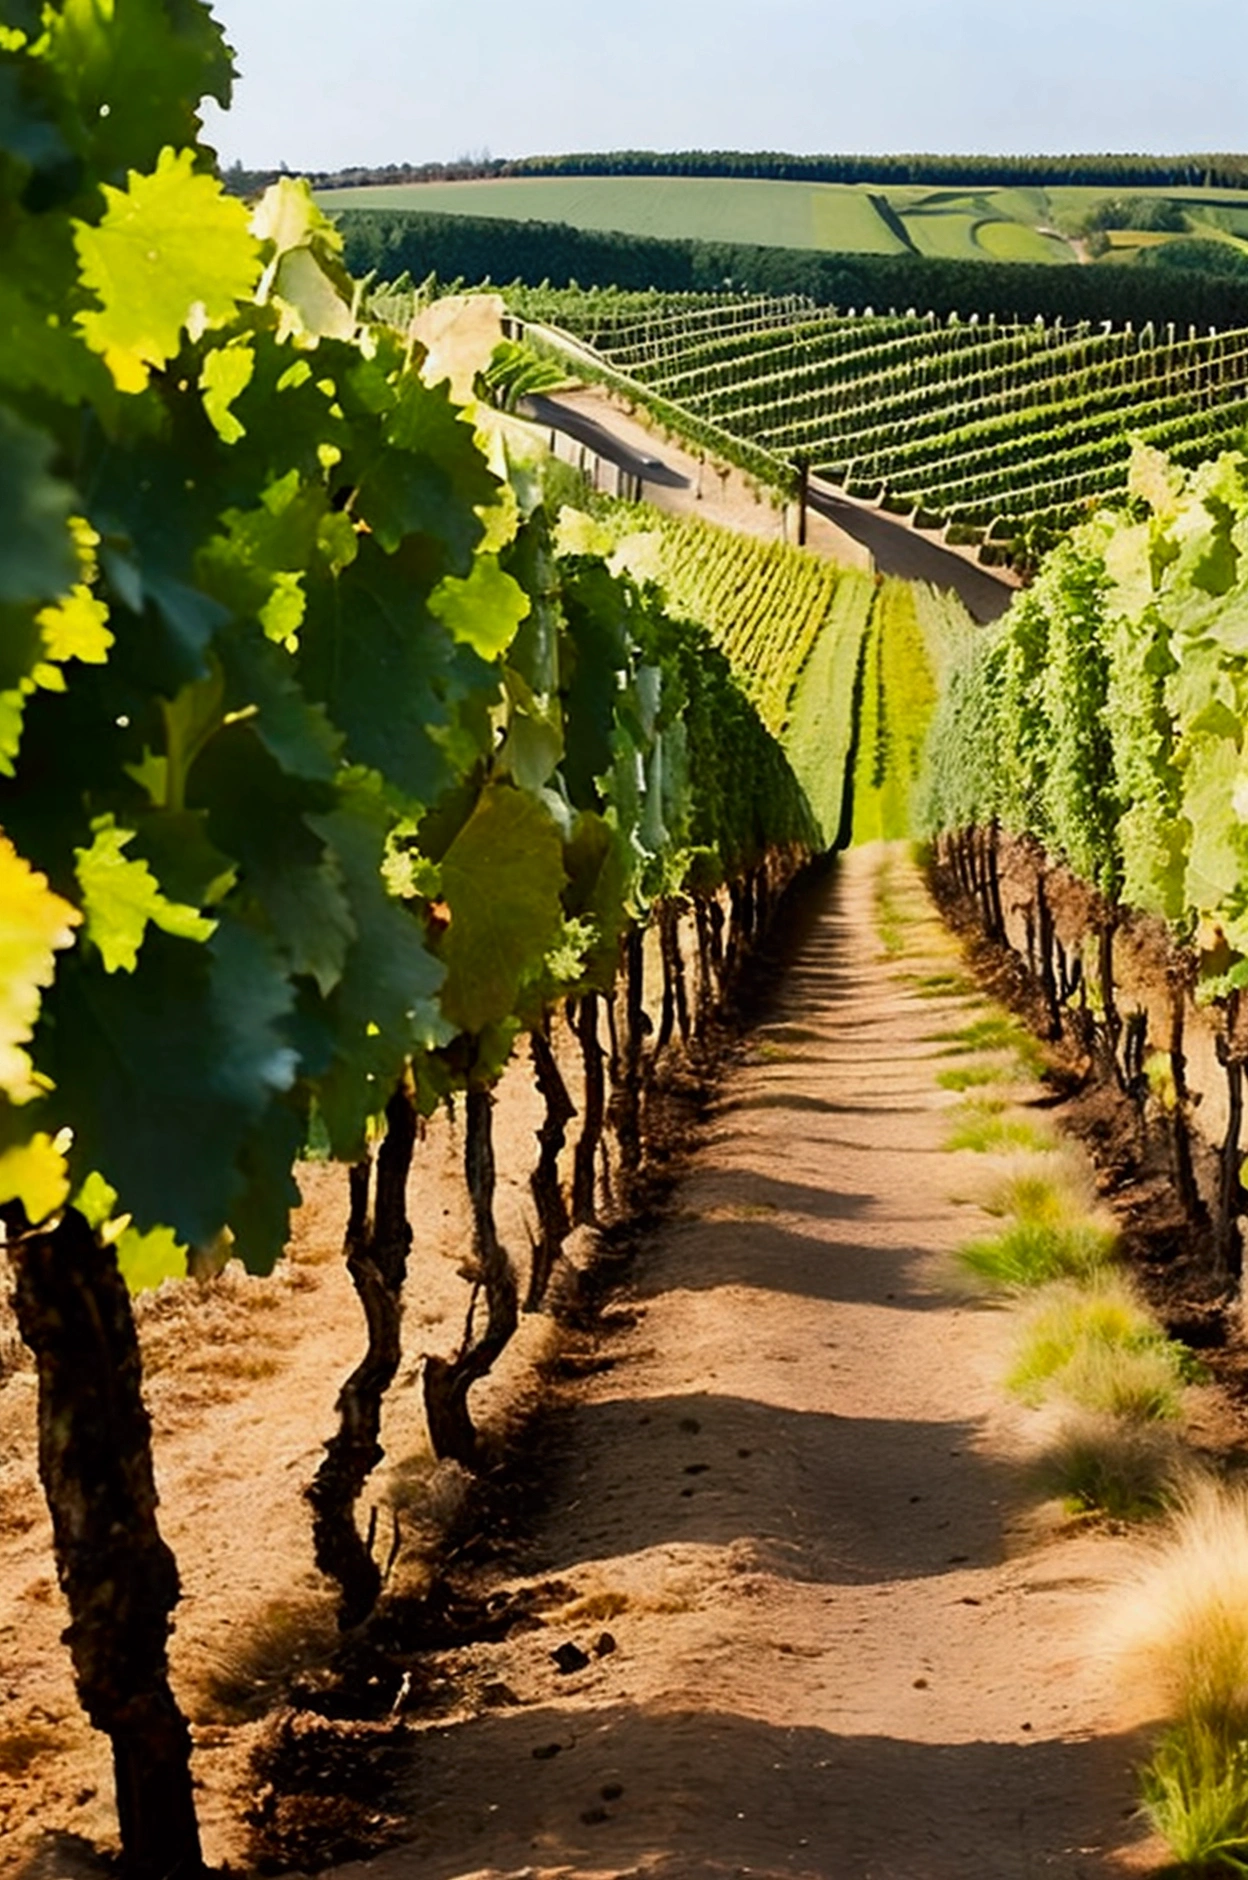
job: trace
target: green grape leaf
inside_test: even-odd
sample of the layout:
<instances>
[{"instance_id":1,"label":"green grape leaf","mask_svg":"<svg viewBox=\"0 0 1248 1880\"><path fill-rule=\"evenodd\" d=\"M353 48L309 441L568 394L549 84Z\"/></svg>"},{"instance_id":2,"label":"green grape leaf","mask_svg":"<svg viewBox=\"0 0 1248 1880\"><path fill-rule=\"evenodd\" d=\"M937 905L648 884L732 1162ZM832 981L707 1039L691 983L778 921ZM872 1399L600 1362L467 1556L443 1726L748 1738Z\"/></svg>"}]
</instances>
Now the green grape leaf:
<instances>
[{"instance_id":1,"label":"green grape leaf","mask_svg":"<svg viewBox=\"0 0 1248 1880\"><path fill-rule=\"evenodd\" d=\"M519 673L507 669L504 674L504 686L508 704L506 737L496 759L496 768L510 775L522 790L537 791L550 781L563 756L563 739L557 703L544 709Z\"/></svg>"},{"instance_id":2,"label":"green grape leaf","mask_svg":"<svg viewBox=\"0 0 1248 1880\"><path fill-rule=\"evenodd\" d=\"M150 865L163 890L173 900L199 908L211 906L220 901L234 884L237 873L236 862L212 844L207 832L208 812L201 810L174 810L159 807L130 813L135 827L134 852Z\"/></svg>"},{"instance_id":3,"label":"green grape leaf","mask_svg":"<svg viewBox=\"0 0 1248 1880\"><path fill-rule=\"evenodd\" d=\"M230 408L250 383L255 369L255 353L253 348L243 343L213 349L206 358L199 379L206 415L221 438L228 446L238 442L245 434L245 428Z\"/></svg>"},{"instance_id":4,"label":"green grape leaf","mask_svg":"<svg viewBox=\"0 0 1248 1880\"><path fill-rule=\"evenodd\" d=\"M73 946L74 930L82 919L77 909L50 890L45 876L32 869L5 835L0 832L0 1091L16 1104L29 1100L37 1091L29 1055L21 1048L31 1039L40 1008L40 992L52 985L55 974L55 952Z\"/></svg>"},{"instance_id":5,"label":"green grape leaf","mask_svg":"<svg viewBox=\"0 0 1248 1880\"><path fill-rule=\"evenodd\" d=\"M224 107L230 103L233 63L219 24L205 6L186 0L65 0L62 4L45 10L47 57L89 133L92 166L105 177L118 176L126 169L148 169L163 146L185 147L197 143L200 127L197 104L209 95Z\"/></svg>"},{"instance_id":6,"label":"green grape leaf","mask_svg":"<svg viewBox=\"0 0 1248 1880\"><path fill-rule=\"evenodd\" d=\"M308 820L333 851L346 881L356 932L340 981L324 1010L332 1032L332 1061L317 1085L317 1098L335 1157L354 1158L363 1146L366 1119L382 1110L410 1052L448 1040L449 1033L438 1012L436 998L445 971L425 945L422 928L409 910L387 893L382 872L391 819L376 782L358 774L346 789L341 808Z\"/></svg>"},{"instance_id":7,"label":"green grape leaf","mask_svg":"<svg viewBox=\"0 0 1248 1880\"><path fill-rule=\"evenodd\" d=\"M249 1132L240 1155L241 1184L230 1206L229 1225L234 1238L233 1252L249 1272L259 1274L270 1272L289 1239L291 1212L300 1205L301 1195L292 1170L301 1153L306 1136L306 1121L298 1108L288 1100L274 1100L260 1123Z\"/></svg>"},{"instance_id":8,"label":"green grape leaf","mask_svg":"<svg viewBox=\"0 0 1248 1880\"><path fill-rule=\"evenodd\" d=\"M1240 759L1234 742L1227 738L1208 737L1195 740L1189 758L1182 804L1183 817L1191 824L1192 835L1187 874L1186 891L1189 905L1198 910L1215 910L1240 887L1243 877L1243 845L1240 824L1233 808L1234 790L1239 777Z\"/></svg>"},{"instance_id":9,"label":"green grape leaf","mask_svg":"<svg viewBox=\"0 0 1248 1880\"><path fill-rule=\"evenodd\" d=\"M106 973L134 972L149 922L182 939L203 942L213 934L216 922L202 916L196 908L168 900L145 861L129 859L122 853L136 832L118 828L111 813L92 821L93 841L89 849L75 848L76 872L83 896L87 936L99 949Z\"/></svg>"},{"instance_id":10,"label":"green grape leaf","mask_svg":"<svg viewBox=\"0 0 1248 1880\"><path fill-rule=\"evenodd\" d=\"M68 523L75 500L71 486L51 472L56 447L52 439L0 406L0 602L19 603L48 600L69 590L80 576ZM0 650L0 672L9 678L7 661Z\"/></svg>"},{"instance_id":11,"label":"green grape leaf","mask_svg":"<svg viewBox=\"0 0 1248 1880\"><path fill-rule=\"evenodd\" d=\"M529 614L531 602L518 583L500 568L496 555L478 555L467 579L447 575L430 596L428 604L431 615L442 621L456 642L469 645L485 660L491 660L508 648L521 621Z\"/></svg>"},{"instance_id":12,"label":"green grape leaf","mask_svg":"<svg viewBox=\"0 0 1248 1880\"><path fill-rule=\"evenodd\" d=\"M613 824L594 812L584 811L577 817L570 839L565 847L564 864L568 880L562 903L569 917L592 923L595 939L585 958L583 970L586 982L606 992L614 983L619 963L619 940L628 922L626 899L631 885L633 862L624 838Z\"/></svg>"},{"instance_id":13,"label":"green grape leaf","mask_svg":"<svg viewBox=\"0 0 1248 1880\"><path fill-rule=\"evenodd\" d=\"M210 840L237 862L239 870L238 905L250 915L259 908L292 973L312 976L326 998L339 980L355 927L336 856L309 824L306 812L324 807L328 791L308 787L281 770L261 739L255 717L228 726L213 740L196 767L192 793L207 809Z\"/></svg>"},{"instance_id":14,"label":"green grape leaf","mask_svg":"<svg viewBox=\"0 0 1248 1880\"><path fill-rule=\"evenodd\" d=\"M117 1192L95 1171L91 1171L72 1198L72 1205L82 1214L88 1225L97 1234L111 1222L114 1216L118 1200Z\"/></svg>"},{"instance_id":15,"label":"green grape leaf","mask_svg":"<svg viewBox=\"0 0 1248 1880\"><path fill-rule=\"evenodd\" d=\"M57 1110L74 1132L71 1165L82 1175L94 1170L115 1187L140 1232L165 1224L187 1245L206 1246L221 1232L240 1184L239 1159L251 1131L261 1123L275 1094L290 1088L298 1063L282 1029L294 1000L289 982L268 942L236 922L224 920L207 945L191 945L158 931L147 936L136 971L109 975L77 949L57 976L46 1040L49 1073L57 1083Z\"/></svg>"},{"instance_id":16,"label":"green grape leaf","mask_svg":"<svg viewBox=\"0 0 1248 1880\"><path fill-rule=\"evenodd\" d=\"M492 784L483 791L477 806L448 849L442 861L443 892L451 915L441 948L448 974L441 1001L448 1018L461 1029L474 1034L512 1014L522 983L537 974L562 931L561 894L566 882L560 836L545 806L538 799L506 785Z\"/></svg>"},{"instance_id":17,"label":"green grape leaf","mask_svg":"<svg viewBox=\"0 0 1248 1880\"><path fill-rule=\"evenodd\" d=\"M381 440L363 451L356 469L357 486L356 509L384 549L393 551L407 534L423 534L437 539L449 565L440 571L466 575L485 528L475 510L496 502L500 486L475 443L472 427L448 398L445 387L429 389L411 372L404 376L383 419ZM352 375L361 397L367 395L365 374Z\"/></svg>"},{"instance_id":18,"label":"green grape leaf","mask_svg":"<svg viewBox=\"0 0 1248 1880\"><path fill-rule=\"evenodd\" d=\"M47 1132L36 1132L28 1140L0 1150L0 1205L19 1202L31 1224L38 1224L61 1208L69 1197L70 1185L65 1158Z\"/></svg>"},{"instance_id":19,"label":"green grape leaf","mask_svg":"<svg viewBox=\"0 0 1248 1880\"><path fill-rule=\"evenodd\" d=\"M117 1237L115 1247L119 1269L131 1294L155 1289L168 1279L184 1279L187 1272L187 1248L179 1242L172 1229L158 1225L143 1233L132 1226L125 1227Z\"/></svg>"},{"instance_id":20,"label":"green grape leaf","mask_svg":"<svg viewBox=\"0 0 1248 1880\"><path fill-rule=\"evenodd\" d=\"M455 781L456 771L445 747L457 702L476 689L497 695L497 673L476 661L468 648L457 651L442 627L428 615L422 599L429 586L427 560L418 541L408 541L397 554L386 556L368 536L361 538L359 557L332 584L316 583L300 635L300 671L308 696L323 702L333 723L345 733L350 760L378 771L415 802L431 803Z\"/></svg>"},{"instance_id":21,"label":"green grape leaf","mask_svg":"<svg viewBox=\"0 0 1248 1880\"><path fill-rule=\"evenodd\" d=\"M195 173L195 152L163 149L152 175L130 174L125 192L104 185L107 209L99 225L74 225L82 284L99 299L99 309L80 312L78 321L88 346L103 357L121 391L138 393L147 385L151 367L163 367L179 350L183 329L201 330L232 318L240 302L250 299L260 273L259 253L242 203L226 196L216 178Z\"/></svg>"},{"instance_id":22,"label":"green grape leaf","mask_svg":"<svg viewBox=\"0 0 1248 1880\"><path fill-rule=\"evenodd\" d=\"M228 708L232 713L249 713L252 731L287 775L311 781L328 781L335 776L341 759L343 739L321 706L308 701L299 685L292 659L284 651L252 634L240 633L223 641L219 649L226 679Z\"/></svg>"}]
</instances>

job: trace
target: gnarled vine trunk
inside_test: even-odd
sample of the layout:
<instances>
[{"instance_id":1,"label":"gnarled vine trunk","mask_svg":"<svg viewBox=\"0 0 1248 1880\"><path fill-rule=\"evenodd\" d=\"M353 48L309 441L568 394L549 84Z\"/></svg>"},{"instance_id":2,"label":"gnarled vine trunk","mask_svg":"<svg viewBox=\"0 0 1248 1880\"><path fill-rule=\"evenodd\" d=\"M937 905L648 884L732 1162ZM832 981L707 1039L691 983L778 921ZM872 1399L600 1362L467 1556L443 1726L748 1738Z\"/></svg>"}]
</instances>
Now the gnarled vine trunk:
<instances>
[{"instance_id":1,"label":"gnarled vine trunk","mask_svg":"<svg viewBox=\"0 0 1248 1880\"><path fill-rule=\"evenodd\" d=\"M6 1220L16 1285L14 1299L21 1334L38 1366L38 1468L52 1519L57 1574L71 1614L67 1635L78 1694L91 1723L111 1738L124 1869L129 1880L195 1880L204 1872L190 1774L191 1735L168 1682L169 1617L180 1593L176 1563L158 1529L149 1416L142 1398L141 1361L129 1295L111 1248L101 1247L83 1215L70 1208L51 1232L25 1232L13 1209Z\"/></svg>"},{"instance_id":2,"label":"gnarled vine trunk","mask_svg":"<svg viewBox=\"0 0 1248 1880\"><path fill-rule=\"evenodd\" d=\"M538 1236L534 1243L525 1310L531 1312L541 1308L553 1270L572 1225L559 1176L559 1158L565 1144L567 1124L577 1113L551 1047L548 1017L529 1035L537 1084L545 1105L545 1115L538 1131L539 1159L529 1180L538 1219Z\"/></svg>"},{"instance_id":3,"label":"gnarled vine trunk","mask_svg":"<svg viewBox=\"0 0 1248 1880\"><path fill-rule=\"evenodd\" d=\"M515 1332L519 1315L517 1283L511 1262L498 1237L494 1216L495 1168L492 1135L492 1095L488 1088L470 1081L466 1099L465 1172L472 1209L474 1254L479 1271L461 1350L451 1359L429 1356L424 1369L424 1397L431 1442L439 1459L453 1459L469 1469L479 1466L479 1447L467 1400L471 1387L487 1375ZM475 1330L476 1305L483 1290L487 1307L486 1325L478 1336Z\"/></svg>"},{"instance_id":4,"label":"gnarled vine trunk","mask_svg":"<svg viewBox=\"0 0 1248 1880\"><path fill-rule=\"evenodd\" d=\"M306 1493L313 1510L314 1551L318 1567L340 1587L339 1622L344 1630L368 1617L380 1594L383 1576L371 1544L373 1536L361 1537L355 1518L356 1505L367 1478L385 1455L379 1439L383 1399L397 1372L401 1356L402 1291L412 1239L406 1196L417 1131L417 1117L406 1083L394 1092L386 1108L386 1133L375 1158L375 1197L370 1205L374 1161L364 1160L350 1169L350 1209L345 1245L347 1265L364 1313L368 1336L366 1354L341 1388L336 1406L340 1424Z\"/></svg>"}]
</instances>

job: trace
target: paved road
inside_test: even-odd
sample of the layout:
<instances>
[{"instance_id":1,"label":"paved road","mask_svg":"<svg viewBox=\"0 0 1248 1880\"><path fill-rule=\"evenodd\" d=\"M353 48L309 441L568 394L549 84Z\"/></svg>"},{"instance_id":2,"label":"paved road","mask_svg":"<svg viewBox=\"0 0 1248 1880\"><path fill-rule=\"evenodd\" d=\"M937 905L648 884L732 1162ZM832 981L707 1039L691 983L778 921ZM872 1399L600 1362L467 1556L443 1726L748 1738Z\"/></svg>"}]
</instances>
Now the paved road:
<instances>
[{"instance_id":1,"label":"paved road","mask_svg":"<svg viewBox=\"0 0 1248 1880\"><path fill-rule=\"evenodd\" d=\"M995 619L1005 612L1017 588L1016 583L955 553L884 512L849 499L829 485L811 483L809 505L869 548L880 572L920 580L956 591L974 618L982 623Z\"/></svg>"},{"instance_id":2,"label":"paved road","mask_svg":"<svg viewBox=\"0 0 1248 1880\"><path fill-rule=\"evenodd\" d=\"M1003 615L1017 589L1017 582L982 567L875 507L848 499L832 485L811 482L809 506L869 550L879 572L919 580L956 591L976 621L986 622ZM521 413L546 428L561 431L644 484L675 489L690 488L689 478L658 457L639 453L594 416L556 398L535 395L521 401Z\"/></svg>"},{"instance_id":3,"label":"paved road","mask_svg":"<svg viewBox=\"0 0 1248 1880\"><path fill-rule=\"evenodd\" d=\"M557 429L594 451L600 458L621 468L625 473L648 484L671 488L689 488L689 479L656 457L639 454L595 419L582 411L542 395L534 395L520 400L520 414L547 428Z\"/></svg>"}]
</instances>

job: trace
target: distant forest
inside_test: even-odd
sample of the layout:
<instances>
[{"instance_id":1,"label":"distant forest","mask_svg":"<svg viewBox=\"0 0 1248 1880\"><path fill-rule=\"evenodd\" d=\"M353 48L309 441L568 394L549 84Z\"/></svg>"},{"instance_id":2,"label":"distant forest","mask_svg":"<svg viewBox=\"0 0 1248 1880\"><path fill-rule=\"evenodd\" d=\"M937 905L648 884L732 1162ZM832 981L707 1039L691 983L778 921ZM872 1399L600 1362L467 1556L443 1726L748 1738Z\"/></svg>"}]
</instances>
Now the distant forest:
<instances>
[{"instance_id":1,"label":"distant forest","mask_svg":"<svg viewBox=\"0 0 1248 1880\"><path fill-rule=\"evenodd\" d=\"M1141 154L1096 154L1007 156L920 154L884 155L799 155L776 152L693 151L677 152L626 151L508 159L474 158L451 163L397 164L307 173L318 189L519 176L693 176L767 179L812 182L982 186L1006 184L1043 187L1049 184L1104 186L1110 189L1190 187L1248 189L1248 153L1202 153L1168 156ZM276 179L281 172L245 170L238 163L225 172L226 183L235 193L250 194Z\"/></svg>"},{"instance_id":2,"label":"distant forest","mask_svg":"<svg viewBox=\"0 0 1248 1880\"><path fill-rule=\"evenodd\" d=\"M1223 328L1248 325L1248 282L1185 267L1048 266L901 255L850 254L654 238L576 229L567 224L383 210L344 210L337 218L344 238L346 264L354 275L437 277L441 281L603 286L671 291L721 291L727 288L763 294L799 293L844 310L905 308L947 314L1143 323L1149 321Z\"/></svg>"}]
</instances>

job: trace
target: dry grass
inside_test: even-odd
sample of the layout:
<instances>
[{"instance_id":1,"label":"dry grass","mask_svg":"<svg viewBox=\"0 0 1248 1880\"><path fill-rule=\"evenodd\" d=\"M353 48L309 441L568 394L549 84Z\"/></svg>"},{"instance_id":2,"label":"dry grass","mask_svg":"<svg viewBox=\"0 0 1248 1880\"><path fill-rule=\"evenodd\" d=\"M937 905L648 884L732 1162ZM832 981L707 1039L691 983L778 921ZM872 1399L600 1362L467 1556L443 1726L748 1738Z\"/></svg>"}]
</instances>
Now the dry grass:
<instances>
[{"instance_id":1,"label":"dry grass","mask_svg":"<svg viewBox=\"0 0 1248 1880\"><path fill-rule=\"evenodd\" d=\"M1057 1428L1034 1467L1037 1480L1043 1492L1061 1499L1071 1513L1131 1522L1155 1517L1174 1505L1181 1493L1187 1465L1183 1449L1173 1431L1155 1422L1128 1422L1111 1415L1079 1411L1067 1415Z\"/></svg>"},{"instance_id":2,"label":"dry grass","mask_svg":"<svg viewBox=\"0 0 1248 1880\"><path fill-rule=\"evenodd\" d=\"M1125 1685L1148 1713L1164 1718L1169 1726L1141 1779L1145 1808L1184 1872L1248 1874L1248 1489L1220 1487L1205 1481L1185 1491L1164 1536L1143 1561L1115 1619L1112 1642Z\"/></svg>"},{"instance_id":3,"label":"dry grass","mask_svg":"<svg viewBox=\"0 0 1248 1880\"><path fill-rule=\"evenodd\" d=\"M1150 1713L1173 1723L1208 1728L1224 1738L1248 1739L1248 1488L1229 1488L1200 1483L1184 1494L1165 1535L1144 1559L1122 1604L1114 1632L1114 1652L1132 1689Z\"/></svg>"},{"instance_id":4,"label":"dry grass","mask_svg":"<svg viewBox=\"0 0 1248 1880\"><path fill-rule=\"evenodd\" d=\"M301 1673L327 1662L338 1639L332 1606L326 1597L308 1597L272 1601L238 1625L218 1648L200 1678L200 1700L193 1713L194 1722L238 1722L260 1718L285 1701L291 1685Z\"/></svg>"},{"instance_id":5,"label":"dry grass","mask_svg":"<svg viewBox=\"0 0 1248 1880\"><path fill-rule=\"evenodd\" d=\"M1052 1393L1087 1408L1136 1419L1177 1417L1181 1408L1181 1391L1190 1363L1184 1350L1167 1338L1124 1276L1100 1274L1084 1288L1062 1282L1043 1289L1022 1316L1006 1387L1034 1405Z\"/></svg>"}]
</instances>

